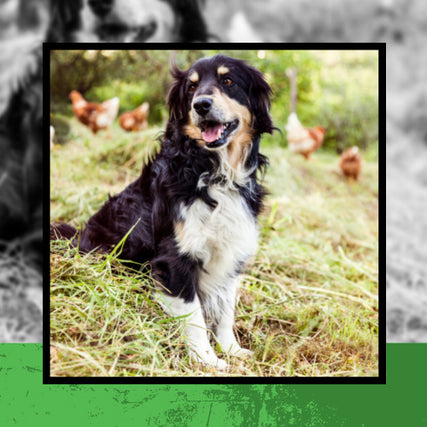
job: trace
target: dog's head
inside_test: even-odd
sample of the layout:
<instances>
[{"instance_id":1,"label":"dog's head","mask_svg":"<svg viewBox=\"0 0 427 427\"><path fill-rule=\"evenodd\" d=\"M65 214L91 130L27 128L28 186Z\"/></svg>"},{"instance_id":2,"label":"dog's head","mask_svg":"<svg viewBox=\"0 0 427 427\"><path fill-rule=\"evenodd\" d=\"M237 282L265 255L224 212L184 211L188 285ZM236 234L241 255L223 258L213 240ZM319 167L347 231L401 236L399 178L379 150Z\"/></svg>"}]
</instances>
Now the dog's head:
<instances>
[{"instance_id":1,"label":"dog's head","mask_svg":"<svg viewBox=\"0 0 427 427\"><path fill-rule=\"evenodd\" d=\"M96 42L101 41L134 42L156 41L160 42L171 41L205 41L207 37L207 31L201 11L201 6L204 0L52 0L52 19L50 37L52 41Z\"/></svg>"},{"instance_id":2,"label":"dog's head","mask_svg":"<svg viewBox=\"0 0 427 427\"><path fill-rule=\"evenodd\" d=\"M256 137L265 132L271 133L273 129L272 121L269 113L271 89L263 77L262 73L248 65L244 61L220 55L210 58L202 59L193 64L187 71L181 71L174 67L172 71L175 82L169 94L168 103L170 110L170 123L178 126L183 133L207 149L213 150L225 147L238 140L240 144L249 144Z\"/></svg>"}]
</instances>

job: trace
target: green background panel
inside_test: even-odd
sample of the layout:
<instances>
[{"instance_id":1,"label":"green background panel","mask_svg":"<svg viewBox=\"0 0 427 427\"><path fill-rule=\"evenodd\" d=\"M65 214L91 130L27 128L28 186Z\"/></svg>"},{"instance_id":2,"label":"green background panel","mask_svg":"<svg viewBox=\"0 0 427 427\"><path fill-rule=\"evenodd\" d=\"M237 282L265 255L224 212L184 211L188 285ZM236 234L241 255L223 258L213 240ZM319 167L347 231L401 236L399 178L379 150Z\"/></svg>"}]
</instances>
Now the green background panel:
<instances>
[{"instance_id":1,"label":"green background panel","mask_svg":"<svg viewBox=\"0 0 427 427\"><path fill-rule=\"evenodd\" d=\"M425 364L427 357L427 344L387 344L387 385L294 384L290 385L212 385L208 384L188 385L140 385L42 385L42 347L36 344L0 344L0 400L1 424L7 426L19 425L70 426L123 426L127 425L180 426L335 426L400 426L418 426L427 425L427 412L425 408L425 385L427 381L427 371Z\"/></svg>"}]
</instances>

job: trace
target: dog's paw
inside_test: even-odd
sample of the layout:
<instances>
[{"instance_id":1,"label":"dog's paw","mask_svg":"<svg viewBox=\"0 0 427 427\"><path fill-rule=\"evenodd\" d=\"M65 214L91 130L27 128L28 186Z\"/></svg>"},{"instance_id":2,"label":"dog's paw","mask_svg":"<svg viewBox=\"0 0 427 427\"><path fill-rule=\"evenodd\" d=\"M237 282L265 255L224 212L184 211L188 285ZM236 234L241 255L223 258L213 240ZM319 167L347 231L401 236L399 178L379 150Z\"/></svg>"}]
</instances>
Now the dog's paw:
<instances>
[{"instance_id":1,"label":"dog's paw","mask_svg":"<svg viewBox=\"0 0 427 427\"><path fill-rule=\"evenodd\" d=\"M209 353L201 355L202 354L197 353L193 350L190 350L190 359L198 363L200 363L217 369L218 370L225 371L228 367L227 363L223 360L218 358L214 353Z\"/></svg>"},{"instance_id":2,"label":"dog's paw","mask_svg":"<svg viewBox=\"0 0 427 427\"><path fill-rule=\"evenodd\" d=\"M220 348L222 352L230 356L242 358L246 359L252 357L254 353L250 350L242 348L236 343L234 343L228 346L221 345Z\"/></svg>"},{"instance_id":3,"label":"dog's paw","mask_svg":"<svg viewBox=\"0 0 427 427\"><path fill-rule=\"evenodd\" d=\"M228 354L232 356L233 356L246 359L250 358L253 356L254 352L250 350L235 346L234 346L226 353Z\"/></svg>"},{"instance_id":4,"label":"dog's paw","mask_svg":"<svg viewBox=\"0 0 427 427\"><path fill-rule=\"evenodd\" d=\"M253 357L254 353L254 352L248 349L240 348L237 352L232 355L234 356L247 359Z\"/></svg>"},{"instance_id":5,"label":"dog's paw","mask_svg":"<svg viewBox=\"0 0 427 427\"><path fill-rule=\"evenodd\" d=\"M226 362L224 360L217 358L216 364L215 367L218 370L223 371L227 370L228 366Z\"/></svg>"}]
</instances>

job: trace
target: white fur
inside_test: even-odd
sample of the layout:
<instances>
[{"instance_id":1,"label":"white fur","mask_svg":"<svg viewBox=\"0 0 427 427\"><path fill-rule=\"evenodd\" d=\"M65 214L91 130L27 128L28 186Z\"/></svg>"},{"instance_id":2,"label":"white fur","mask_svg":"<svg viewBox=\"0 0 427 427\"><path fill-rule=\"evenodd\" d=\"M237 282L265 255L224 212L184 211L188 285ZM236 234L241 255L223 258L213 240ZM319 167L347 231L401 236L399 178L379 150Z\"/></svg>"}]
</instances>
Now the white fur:
<instances>
[{"instance_id":1,"label":"white fur","mask_svg":"<svg viewBox=\"0 0 427 427\"><path fill-rule=\"evenodd\" d=\"M256 252L258 234L255 220L237 189L222 184L214 184L209 187L208 194L219 204L213 209L201 200L195 201L191 206L181 206L181 216L184 220L183 233L184 237L179 240L178 244L180 252L202 261L203 267L206 271L201 277L200 292L208 294L213 290L226 285L230 277L235 276L235 272L238 265L246 260Z\"/></svg>"},{"instance_id":2,"label":"white fur","mask_svg":"<svg viewBox=\"0 0 427 427\"><path fill-rule=\"evenodd\" d=\"M185 333L190 349L190 354L193 359L218 368L223 370L227 366L225 362L216 356L208 340L207 329L199 299L196 294L194 301L186 303L180 297L173 297L164 293L158 293L156 296L166 312L174 317L183 316L187 316L185 320L186 324Z\"/></svg>"},{"instance_id":3,"label":"white fur","mask_svg":"<svg viewBox=\"0 0 427 427\"><path fill-rule=\"evenodd\" d=\"M128 42L134 41L138 27L146 25L152 22L156 22L157 26L156 33L148 40L152 42L157 41L172 41L174 22L173 12L168 4L160 0L115 0L112 11L101 21L104 23L114 23L127 25L129 29L127 36L121 41ZM100 20L92 11L88 4L87 0L85 0L80 14L81 18L81 27L76 35L77 41L81 42L88 41L98 41L94 35L94 31ZM134 32L130 28L135 28Z\"/></svg>"},{"instance_id":4,"label":"white fur","mask_svg":"<svg viewBox=\"0 0 427 427\"><path fill-rule=\"evenodd\" d=\"M236 291L238 286L239 279L237 276L230 284L230 285L225 291L226 299L230 303L224 306L219 322L216 328L216 337L223 351L231 355L243 356L247 356L253 353L249 350L241 348L236 339L233 331L234 319L234 308L236 295Z\"/></svg>"},{"instance_id":5,"label":"white fur","mask_svg":"<svg viewBox=\"0 0 427 427\"><path fill-rule=\"evenodd\" d=\"M214 209L199 199L190 206L181 205L180 215L183 220L183 227L179 234L178 245L180 253L188 255L195 259L201 260L203 268L199 279L197 304L201 305L200 315L203 311L204 319L203 324L198 316L198 324L200 328L212 327L216 330L217 338L223 351L236 355L251 353L246 350L241 349L237 342L233 332L235 299L238 282L237 272L242 263L255 253L257 249L258 230L255 219L234 184L229 179L227 183L209 185L208 193L218 204ZM211 364L211 352L206 350L207 334L202 337L187 326L187 331L193 348L206 363ZM174 306L181 305L177 311L182 313L183 301L177 297ZM204 186L205 176L201 176L198 184L199 188ZM237 179L243 180L245 175L241 172ZM205 360L202 355L207 352L208 356ZM192 303L187 306L194 308ZM193 322L195 317L190 318Z\"/></svg>"}]
</instances>

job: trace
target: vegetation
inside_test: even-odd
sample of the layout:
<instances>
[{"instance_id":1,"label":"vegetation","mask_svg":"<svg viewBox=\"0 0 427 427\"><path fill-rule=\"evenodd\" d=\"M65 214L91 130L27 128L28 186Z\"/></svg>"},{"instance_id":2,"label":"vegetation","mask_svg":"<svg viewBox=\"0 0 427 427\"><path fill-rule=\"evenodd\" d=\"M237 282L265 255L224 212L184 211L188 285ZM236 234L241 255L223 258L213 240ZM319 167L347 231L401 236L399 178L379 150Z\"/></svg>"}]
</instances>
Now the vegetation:
<instances>
[{"instance_id":1,"label":"vegetation","mask_svg":"<svg viewBox=\"0 0 427 427\"><path fill-rule=\"evenodd\" d=\"M150 102L150 122L161 125L166 119L165 96L170 85L169 66L171 60L176 62L179 68L183 69L200 57L221 53L246 60L264 73L273 90L272 114L275 124L283 131L290 111L290 87L285 72L288 67L296 67L298 71L298 92L297 113L302 123L308 127L320 125L326 128L325 147L340 152L349 146L356 145L376 153L378 138L378 59L375 51L242 51L157 51L56 51L51 54L51 104L54 112L60 112L68 116L73 115L68 100L69 92L74 89L81 91L87 99L98 102L118 96L120 100L120 112L131 110L145 101ZM283 138L281 144L286 145Z\"/></svg>"},{"instance_id":2,"label":"vegetation","mask_svg":"<svg viewBox=\"0 0 427 427\"><path fill-rule=\"evenodd\" d=\"M182 321L166 316L151 296L152 281L148 274L127 270L119 262L119 251L106 259L95 255L80 255L64 241L51 242L51 375L56 376L319 376L377 376L378 372L378 186L377 140L370 140L364 155L363 171L359 183L349 182L340 176L333 138L330 146L318 151L308 162L286 150L283 126L289 111L288 86L282 70L293 63L306 64L310 78L300 71L300 116L316 125L324 113L320 105L331 106L332 89L319 86L325 72L321 52L266 52L267 63L260 53L242 51L231 54L251 59L251 63L265 72L276 93L271 114L281 131L264 139L262 152L270 158L271 165L264 181L270 193L260 220L260 249L243 276L236 309L236 332L243 347L253 349L254 355L249 360L229 359L230 367L225 374L191 362L183 338ZM110 141L103 132L95 136L68 113L70 108L52 94L52 122L58 125L59 143L51 152L51 221L63 220L80 226L103 204L108 194L116 194L139 175L142 163L158 148L157 137L163 129L167 112L164 106L164 97L169 78L159 73L149 82L118 77L108 84L94 86L85 94L89 99L100 100L123 93L132 87L136 96L147 97L159 116L150 116L150 126L146 131L130 134L123 132L115 122ZM176 59L180 68L187 65L187 58L200 56L200 52L179 52ZM362 57L361 61L375 76L375 62ZM347 72L336 71L349 85L356 84ZM169 52L158 52L158 61L168 63ZM360 126L351 133L356 139ZM349 58L338 62L342 68ZM323 94L323 100L318 99L314 93ZM377 95L374 89L370 96L375 100ZM154 103L155 96L160 98L159 104Z\"/></svg>"}]
</instances>

